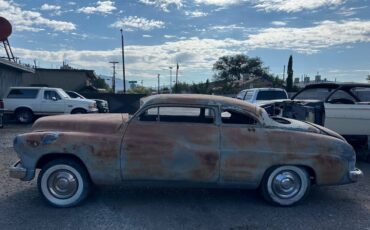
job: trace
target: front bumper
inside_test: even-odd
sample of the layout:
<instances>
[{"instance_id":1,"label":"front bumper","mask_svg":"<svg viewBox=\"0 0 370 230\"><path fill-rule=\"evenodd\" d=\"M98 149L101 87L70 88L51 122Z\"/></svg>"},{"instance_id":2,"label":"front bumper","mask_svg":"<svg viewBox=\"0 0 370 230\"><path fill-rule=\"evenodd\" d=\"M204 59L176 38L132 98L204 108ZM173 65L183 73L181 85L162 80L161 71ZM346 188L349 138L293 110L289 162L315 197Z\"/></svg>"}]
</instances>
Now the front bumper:
<instances>
[{"instance_id":1,"label":"front bumper","mask_svg":"<svg viewBox=\"0 0 370 230\"><path fill-rule=\"evenodd\" d=\"M363 172L359 169L356 168L356 169L350 171L349 174L349 178L351 181L352 182L356 182L362 178L363 176Z\"/></svg>"},{"instance_id":2,"label":"front bumper","mask_svg":"<svg viewBox=\"0 0 370 230\"><path fill-rule=\"evenodd\" d=\"M21 161L18 161L13 165L9 167L9 173L10 177L18 179L24 179L27 175L27 170L26 168L22 166Z\"/></svg>"}]
</instances>

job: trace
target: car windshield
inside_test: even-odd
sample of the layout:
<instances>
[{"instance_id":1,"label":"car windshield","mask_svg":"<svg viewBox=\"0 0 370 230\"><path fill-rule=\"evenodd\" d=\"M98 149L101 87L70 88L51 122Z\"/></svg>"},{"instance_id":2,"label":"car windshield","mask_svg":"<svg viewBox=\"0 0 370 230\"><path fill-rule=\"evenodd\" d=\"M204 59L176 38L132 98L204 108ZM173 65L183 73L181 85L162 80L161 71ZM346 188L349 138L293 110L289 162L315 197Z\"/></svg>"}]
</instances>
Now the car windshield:
<instances>
[{"instance_id":1,"label":"car windshield","mask_svg":"<svg viewBox=\"0 0 370 230\"><path fill-rule=\"evenodd\" d=\"M260 91L257 96L257 99L255 100L270 100L283 99L287 99L287 94L283 91L274 90L270 90L268 91Z\"/></svg>"},{"instance_id":2,"label":"car windshield","mask_svg":"<svg viewBox=\"0 0 370 230\"><path fill-rule=\"evenodd\" d=\"M317 100L324 101L327 97L334 89L322 88L312 88L305 90L298 94L294 99L297 100Z\"/></svg>"},{"instance_id":3,"label":"car windshield","mask_svg":"<svg viewBox=\"0 0 370 230\"><path fill-rule=\"evenodd\" d=\"M70 98L70 97L64 90L60 89L59 88L58 93L59 93L61 97L66 98Z\"/></svg>"}]
</instances>

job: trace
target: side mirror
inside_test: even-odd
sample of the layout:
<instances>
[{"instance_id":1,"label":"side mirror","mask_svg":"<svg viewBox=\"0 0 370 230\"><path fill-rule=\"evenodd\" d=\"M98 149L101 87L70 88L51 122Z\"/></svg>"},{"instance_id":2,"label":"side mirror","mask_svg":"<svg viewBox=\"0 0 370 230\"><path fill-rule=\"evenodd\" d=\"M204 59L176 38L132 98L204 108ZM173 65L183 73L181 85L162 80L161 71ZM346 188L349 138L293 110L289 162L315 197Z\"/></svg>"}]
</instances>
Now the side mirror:
<instances>
[{"instance_id":1,"label":"side mirror","mask_svg":"<svg viewBox=\"0 0 370 230\"><path fill-rule=\"evenodd\" d=\"M52 97L53 102L54 101L57 101L57 98L56 97Z\"/></svg>"}]
</instances>

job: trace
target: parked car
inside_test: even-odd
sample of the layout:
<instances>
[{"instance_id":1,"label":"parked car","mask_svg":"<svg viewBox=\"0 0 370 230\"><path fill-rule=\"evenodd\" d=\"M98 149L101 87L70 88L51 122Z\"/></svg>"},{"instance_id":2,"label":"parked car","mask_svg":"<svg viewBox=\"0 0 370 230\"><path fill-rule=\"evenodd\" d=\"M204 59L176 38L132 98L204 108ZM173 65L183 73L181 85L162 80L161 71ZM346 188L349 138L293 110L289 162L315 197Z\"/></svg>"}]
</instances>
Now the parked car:
<instances>
[{"instance_id":1,"label":"parked car","mask_svg":"<svg viewBox=\"0 0 370 230\"><path fill-rule=\"evenodd\" d=\"M207 95L156 95L149 97L138 111L131 117L127 114L105 114L70 116L54 116L42 118L36 121L30 133L18 135L14 141L14 147L20 160L10 168L10 176L25 181L31 181L35 176L36 169L42 169L38 175L38 188L43 198L52 205L58 207L70 207L78 204L86 198L92 185L127 184L178 186L199 186L261 188L263 197L271 203L286 206L292 205L300 201L308 194L311 185L337 185L355 182L363 175L355 166L356 159L354 150L340 135L323 127L290 119L269 117L265 110L254 105L230 98Z\"/></svg>"},{"instance_id":2,"label":"parked car","mask_svg":"<svg viewBox=\"0 0 370 230\"><path fill-rule=\"evenodd\" d=\"M94 100L97 104L97 106L99 113L107 113L109 112L109 108L108 103L106 100L98 99L91 99ZM74 91L66 91L67 94L72 98L86 99L85 97L78 93Z\"/></svg>"},{"instance_id":3,"label":"parked car","mask_svg":"<svg viewBox=\"0 0 370 230\"><path fill-rule=\"evenodd\" d=\"M289 98L287 93L284 89L278 88L254 88L250 89L247 89L240 91L235 98L249 102L253 104L259 104L263 103L267 101L276 100L285 100Z\"/></svg>"},{"instance_id":4,"label":"parked car","mask_svg":"<svg viewBox=\"0 0 370 230\"><path fill-rule=\"evenodd\" d=\"M94 113L98 111L96 107L96 101L85 99L72 99L66 94L64 90L59 88L37 87L11 87L6 95L3 99L4 109L5 107L5 113L14 114L20 123L29 123L34 120L34 116L38 116L62 114Z\"/></svg>"},{"instance_id":5,"label":"parked car","mask_svg":"<svg viewBox=\"0 0 370 230\"><path fill-rule=\"evenodd\" d=\"M370 144L370 84L352 83L322 83L309 85L304 88L293 96L291 100L287 100L280 102L269 102L262 105L271 115L292 118L305 121L309 121L326 127L339 133L349 142L357 148L362 148L368 150L363 152L370 162L370 152L369 148Z\"/></svg>"}]
</instances>

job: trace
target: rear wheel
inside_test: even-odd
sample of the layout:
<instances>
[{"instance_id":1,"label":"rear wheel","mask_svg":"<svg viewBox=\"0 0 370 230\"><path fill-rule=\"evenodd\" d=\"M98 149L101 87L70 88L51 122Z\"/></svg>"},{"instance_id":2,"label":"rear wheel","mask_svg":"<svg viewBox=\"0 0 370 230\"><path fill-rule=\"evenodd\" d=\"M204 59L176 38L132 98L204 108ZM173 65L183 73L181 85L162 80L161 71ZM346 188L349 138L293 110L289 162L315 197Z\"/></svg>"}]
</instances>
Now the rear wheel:
<instances>
[{"instance_id":1,"label":"rear wheel","mask_svg":"<svg viewBox=\"0 0 370 230\"><path fill-rule=\"evenodd\" d=\"M90 179L88 174L85 168L75 161L68 159L58 159L49 162L43 166L40 173L38 177L38 187L40 192L42 196L47 202L53 206L62 208L74 206L80 204L87 196L89 192L91 185Z\"/></svg>"},{"instance_id":2,"label":"rear wheel","mask_svg":"<svg viewBox=\"0 0 370 230\"><path fill-rule=\"evenodd\" d=\"M32 122L34 118L33 113L31 110L27 109L20 109L16 111L16 117L19 122L25 124L31 123Z\"/></svg>"},{"instance_id":3,"label":"rear wheel","mask_svg":"<svg viewBox=\"0 0 370 230\"><path fill-rule=\"evenodd\" d=\"M297 203L304 199L308 195L310 188L310 179L309 175L305 169L300 167L294 166L280 166L275 168L268 171L265 176L262 182L261 188L263 197L269 202L276 205L285 206L289 206Z\"/></svg>"}]
</instances>

